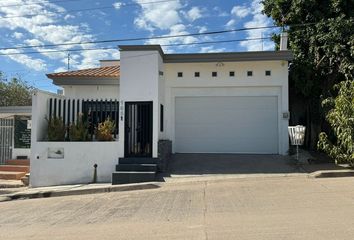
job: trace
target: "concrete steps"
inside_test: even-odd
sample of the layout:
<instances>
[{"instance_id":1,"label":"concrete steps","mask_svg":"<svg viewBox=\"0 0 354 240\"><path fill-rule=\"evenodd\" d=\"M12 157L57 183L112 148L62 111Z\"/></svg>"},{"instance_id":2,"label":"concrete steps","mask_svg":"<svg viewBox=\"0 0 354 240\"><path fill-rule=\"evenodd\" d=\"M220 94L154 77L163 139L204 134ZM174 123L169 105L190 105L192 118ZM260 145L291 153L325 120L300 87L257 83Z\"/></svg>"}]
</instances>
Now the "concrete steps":
<instances>
[{"instance_id":1,"label":"concrete steps","mask_svg":"<svg viewBox=\"0 0 354 240\"><path fill-rule=\"evenodd\" d=\"M7 180L19 180L26 175L26 172L20 172L4 171L0 171L0 179Z\"/></svg>"},{"instance_id":2,"label":"concrete steps","mask_svg":"<svg viewBox=\"0 0 354 240\"><path fill-rule=\"evenodd\" d=\"M30 171L30 167L29 166L19 165L0 165L0 171L4 171L19 172L24 172L28 173Z\"/></svg>"},{"instance_id":3,"label":"concrete steps","mask_svg":"<svg viewBox=\"0 0 354 240\"><path fill-rule=\"evenodd\" d=\"M15 165L30 166L30 160L28 159L9 159L11 160L7 160L4 162L8 165Z\"/></svg>"},{"instance_id":4,"label":"concrete steps","mask_svg":"<svg viewBox=\"0 0 354 240\"><path fill-rule=\"evenodd\" d=\"M120 158L119 163L116 167L116 171L112 173L112 185L121 184L133 183L148 182L155 181L157 169L156 159L152 158Z\"/></svg>"},{"instance_id":5,"label":"concrete steps","mask_svg":"<svg viewBox=\"0 0 354 240\"><path fill-rule=\"evenodd\" d=\"M141 158L136 157L132 158L120 158L119 160L119 164L156 164L157 160L156 158Z\"/></svg>"},{"instance_id":6,"label":"concrete steps","mask_svg":"<svg viewBox=\"0 0 354 240\"><path fill-rule=\"evenodd\" d=\"M116 171L150 171L155 172L157 171L157 167L156 164L118 164L120 165L116 165Z\"/></svg>"},{"instance_id":7,"label":"concrete steps","mask_svg":"<svg viewBox=\"0 0 354 240\"><path fill-rule=\"evenodd\" d=\"M154 181L156 176L156 172L147 172L125 171L117 171L112 174L112 184L114 185L121 184L136 183L145 182L149 182Z\"/></svg>"},{"instance_id":8,"label":"concrete steps","mask_svg":"<svg viewBox=\"0 0 354 240\"><path fill-rule=\"evenodd\" d=\"M0 179L5 180L19 180L23 177L28 173L30 172L30 160L28 159L11 159L5 161L6 165L0 165Z\"/></svg>"}]
</instances>

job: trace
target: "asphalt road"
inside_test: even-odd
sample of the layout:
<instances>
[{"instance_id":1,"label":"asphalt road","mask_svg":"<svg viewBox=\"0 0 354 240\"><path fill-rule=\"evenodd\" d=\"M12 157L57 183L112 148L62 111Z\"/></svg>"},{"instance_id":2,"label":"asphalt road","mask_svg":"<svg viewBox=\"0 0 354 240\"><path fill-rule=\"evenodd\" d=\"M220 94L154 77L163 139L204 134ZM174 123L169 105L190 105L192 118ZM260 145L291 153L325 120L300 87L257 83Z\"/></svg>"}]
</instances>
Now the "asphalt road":
<instances>
[{"instance_id":1,"label":"asphalt road","mask_svg":"<svg viewBox=\"0 0 354 240\"><path fill-rule=\"evenodd\" d=\"M22 239L66 239L87 239L198 239L304 239L342 239L354 239L354 178L310 179L303 177L282 177L273 178L231 179L218 181L166 184L160 189L87 195L13 201L0 203L0 239Z\"/></svg>"}]
</instances>

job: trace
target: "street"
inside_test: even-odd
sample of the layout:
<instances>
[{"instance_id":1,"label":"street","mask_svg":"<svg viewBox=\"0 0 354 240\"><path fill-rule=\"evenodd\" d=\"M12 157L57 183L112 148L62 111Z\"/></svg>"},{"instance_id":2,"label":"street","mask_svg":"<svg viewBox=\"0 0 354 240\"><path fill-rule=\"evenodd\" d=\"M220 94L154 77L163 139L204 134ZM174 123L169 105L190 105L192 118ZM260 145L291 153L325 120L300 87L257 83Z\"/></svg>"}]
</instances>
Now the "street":
<instances>
[{"instance_id":1,"label":"street","mask_svg":"<svg viewBox=\"0 0 354 240\"><path fill-rule=\"evenodd\" d=\"M342 178L312 179L304 176L292 177L230 179L215 181L180 183L167 183L158 189L86 195L11 201L0 203L0 240L13 239L66 239L101 239L223 239L336 239L354 239L354 178Z\"/></svg>"}]
</instances>

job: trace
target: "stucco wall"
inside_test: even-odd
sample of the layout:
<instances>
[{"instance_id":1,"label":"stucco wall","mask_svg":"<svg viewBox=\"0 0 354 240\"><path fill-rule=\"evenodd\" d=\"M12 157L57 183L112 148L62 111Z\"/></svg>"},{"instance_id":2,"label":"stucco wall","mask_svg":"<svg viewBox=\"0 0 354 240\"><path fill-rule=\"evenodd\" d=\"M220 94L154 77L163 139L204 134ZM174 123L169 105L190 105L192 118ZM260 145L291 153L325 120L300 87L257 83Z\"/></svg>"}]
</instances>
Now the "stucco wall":
<instances>
[{"instance_id":1,"label":"stucco wall","mask_svg":"<svg viewBox=\"0 0 354 240\"><path fill-rule=\"evenodd\" d=\"M174 131L175 127L174 125L175 117L175 96L278 96L279 148L279 154L286 154L288 149L288 135L287 131L288 123L288 119L283 119L282 112L288 112L288 65L286 61L253 61L251 62L227 62L220 64L215 62L211 63L173 63L165 64L165 112L166 118L165 122L166 132L166 137L174 142L175 135ZM271 70L271 76L265 76L265 70ZM177 78L177 72L183 72L183 78ZM230 71L235 71L235 77L228 76ZM253 71L253 76L247 76L247 71ZM194 72L200 72L200 77L194 77ZM217 72L217 77L212 77L213 70Z\"/></svg>"},{"instance_id":2,"label":"stucco wall","mask_svg":"<svg viewBox=\"0 0 354 240\"><path fill-rule=\"evenodd\" d=\"M31 144L31 172L30 183L32 187L66 184L87 183L92 181L93 177L93 165L98 163L98 182L111 182L111 175L115 170L115 166L118 162L118 158L124 155L119 150L119 141L107 142L44 142L46 135L46 131L47 123L45 119L48 108L48 99L52 97L64 97L62 96L46 92L38 91L33 96ZM48 158L48 151L61 148L64 150L64 157L59 159Z\"/></svg>"},{"instance_id":3,"label":"stucco wall","mask_svg":"<svg viewBox=\"0 0 354 240\"><path fill-rule=\"evenodd\" d=\"M122 51L120 61L121 70L120 81L120 94L121 110L120 114L121 118L119 129L124 129L124 104L128 101L153 101L153 106L153 157L157 157L158 135L158 129L159 103L158 99L159 93L158 94L159 74L159 62L158 64L159 55L158 51ZM120 131L120 139L122 139L120 146L120 151L124 153L124 131Z\"/></svg>"},{"instance_id":4,"label":"stucco wall","mask_svg":"<svg viewBox=\"0 0 354 240\"><path fill-rule=\"evenodd\" d=\"M119 85L63 85L64 93L65 96L69 98L93 99L119 99Z\"/></svg>"},{"instance_id":5,"label":"stucco wall","mask_svg":"<svg viewBox=\"0 0 354 240\"><path fill-rule=\"evenodd\" d=\"M33 150L33 157L31 160L31 170L30 185L34 187L67 184L87 183L92 182L94 170L93 164L98 164L97 173L97 182L111 182L111 175L115 170L115 166L118 162L118 158L121 157L117 149L119 143L115 141L113 142L35 142ZM54 159L48 158L48 149L57 149L59 148L64 149L64 158L60 159Z\"/></svg>"}]
</instances>

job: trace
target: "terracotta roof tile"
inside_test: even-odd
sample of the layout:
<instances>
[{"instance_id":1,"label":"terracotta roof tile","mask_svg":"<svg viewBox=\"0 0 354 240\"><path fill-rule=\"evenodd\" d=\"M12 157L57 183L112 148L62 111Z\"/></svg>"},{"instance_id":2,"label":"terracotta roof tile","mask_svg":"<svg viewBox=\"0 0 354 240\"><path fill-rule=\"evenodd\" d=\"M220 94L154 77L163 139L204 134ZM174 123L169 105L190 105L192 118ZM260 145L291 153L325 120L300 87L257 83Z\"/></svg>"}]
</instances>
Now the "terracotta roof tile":
<instances>
[{"instance_id":1,"label":"terracotta roof tile","mask_svg":"<svg viewBox=\"0 0 354 240\"><path fill-rule=\"evenodd\" d=\"M86 69L73 71L64 72L54 73L47 74L47 77L50 78L72 77L119 77L120 75L120 66L106 66L108 67L103 67Z\"/></svg>"}]
</instances>

